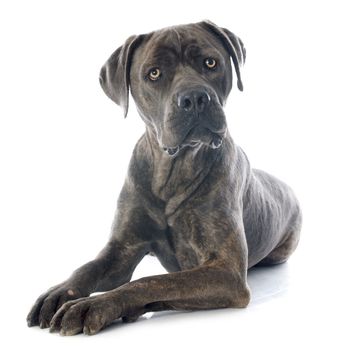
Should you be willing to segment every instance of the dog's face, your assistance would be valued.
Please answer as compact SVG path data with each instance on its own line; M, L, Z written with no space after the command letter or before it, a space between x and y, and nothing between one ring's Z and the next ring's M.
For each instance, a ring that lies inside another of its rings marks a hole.
M245 54L242 42L232 33L209 22L200 23L168 28L148 34L129 38L125 44L114 53L101 70L100 81L104 90L110 98L123 107L126 115L128 106L128 94L129 86L141 117L156 135L160 147L171 156L175 156L182 147L196 147L204 145L214 148L219 148L226 133L226 123L223 107L232 86L232 73L230 56L233 60L238 80L238 87L242 90L239 67L244 60Z

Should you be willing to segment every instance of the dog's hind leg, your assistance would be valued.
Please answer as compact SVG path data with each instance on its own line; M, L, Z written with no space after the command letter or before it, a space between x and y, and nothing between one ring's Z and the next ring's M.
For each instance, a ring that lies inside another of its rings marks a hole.
M280 264L286 262L291 255L295 250L298 244L300 236L300 231L291 231L287 236L283 243L279 245L273 250L262 260L255 266L264 266L275 265Z

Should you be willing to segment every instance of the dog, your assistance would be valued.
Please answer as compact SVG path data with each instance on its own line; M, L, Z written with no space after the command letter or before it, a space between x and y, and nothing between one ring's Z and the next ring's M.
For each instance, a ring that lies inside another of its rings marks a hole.
M171 27L141 35L132 36L111 55L100 71L100 84L109 98L123 108L125 117L128 111L129 89L147 129L135 146L124 185L121 191L109 241L96 258L78 269L65 281L55 286L40 296L27 317L28 325L58 331L63 335L72 335L82 332L90 335L95 334L118 318L131 323L146 312L168 310L198 310L218 308L245 308L250 300L250 291L247 282L247 269L257 265L273 265L285 262L295 250L299 241L302 217L299 203L290 187L274 177L260 170L252 169L244 152L233 141L228 131L223 107L232 87L232 72L234 67L238 89L243 90L240 70L245 60L246 51L240 38L228 30L208 21ZM146 277L130 282L134 269L147 253L154 254L169 273ZM89 297L93 292L106 292L102 294Z

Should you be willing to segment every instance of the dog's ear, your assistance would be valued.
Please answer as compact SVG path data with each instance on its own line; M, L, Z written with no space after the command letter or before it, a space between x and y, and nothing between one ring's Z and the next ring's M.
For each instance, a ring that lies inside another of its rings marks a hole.
M232 59L235 68L237 79L237 85L239 90L243 92L243 85L241 77L240 67L244 64L246 56L246 51L244 47L243 43L240 38L239 38L233 33L225 28L221 28L216 25L210 21L207 20L200 23L203 27L215 35L223 44L225 48L230 55Z
M138 36L132 36L127 39L123 46L119 47L110 57L101 69L99 78L101 86L107 96L117 104L123 108L125 117L127 116L129 95L130 77L130 70L132 58L135 51L142 41L144 36L140 35Z

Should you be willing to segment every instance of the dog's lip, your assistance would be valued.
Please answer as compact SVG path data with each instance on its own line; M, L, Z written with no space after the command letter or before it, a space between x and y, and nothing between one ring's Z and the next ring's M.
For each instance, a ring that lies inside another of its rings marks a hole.
M162 147L163 149L169 156L174 157L178 154L180 150L188 146L193 148L198 146L202 143L199 141L192 141L189 143L185 143L178 145L174 147Z
M174 147L163 147L163 149L167 154L168 152L168 155L173 157L177 155L181 147L182 146L178 146Z
M196 125L191 128L183 138L181 143L177 145L173 146L166 146L164 145L160 147L170 156L173 157L177 156L180 150L187 147L195 148L202 145L206 145L212 149L217 149L221 147L224 139L226 135L227 129L218 131L219 132L214 132L208 128L207 128L211 135L211 139L204 141L197 138L191 138L194 136L192 132L195 130Z
M223 137L220 136L215 134L213 138L209 144L209 148L210 146L213 150L214 149L220 148L223 142Z
M180 150L186 147L188 147L195 148L204 144L212 149L217 149L221 147L223 142L223 137L219 135L214 135L212 139L209 143L203 142L199 140L191 140L191 141L187 143L183 143L174 147L162 147L163 151L165 151L169 156L173 157L177 156Z
M181 147L185 147L187 146L191 147L195 147L202 143L200 140L190 140L189 142L181 144Z

